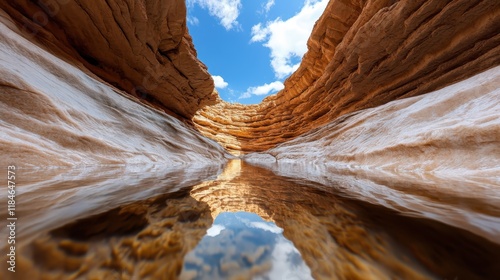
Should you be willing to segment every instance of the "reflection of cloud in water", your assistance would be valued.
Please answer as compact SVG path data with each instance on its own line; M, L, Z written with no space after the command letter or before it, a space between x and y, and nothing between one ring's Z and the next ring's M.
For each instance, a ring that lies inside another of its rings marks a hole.
M215 220L213 226L207 230L207 234L200 242L195 249L186 255L183 270L179 279L226 279L241 276L256 279L312 279L310 270L303 261L299 252L282 234L283 230L271 222L267 222L254 213L242 212L231 213L226 212L220 214Z
M257 280L275 279L298 280L313 279L309 267L304 262L298 250L294 247L293 243L288 240L280 234L276 239L276 244L272 253L273 268L263 277L256 277Z
M284 230L278 227L274 224L270 224L261 222L253 222L248 225L251 227L258 228L264 230L269 231L276 234L281 234L283 231Z
M207 236L215 237L215 236L219 235L221 231L225 229L225 227L221 225L215 225L215 223L212 227L207 230Z

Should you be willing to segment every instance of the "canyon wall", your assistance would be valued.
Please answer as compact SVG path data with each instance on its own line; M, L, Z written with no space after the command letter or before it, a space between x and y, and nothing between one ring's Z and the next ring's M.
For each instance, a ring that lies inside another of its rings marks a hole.
M122 1L43 0L0 1L0 166L15 164L21 167L70 166L50 170L24 169L24 176L17 181L24 201L33 202L18 212L31 221L30 228L20 226L21 240L28 242L31 234L46 227L53 229L72 220L118 207L175 188L197 184L188 197L170 199L173 212L195 206L202 218L193 239L174 253L180 259L202 236L214 217L222 211L253 211L275 221L295 243L318 278L328 273L332 266L329 256L339 257L333 267L342 273L361 277L386 269L414 273L395 258L381 266L372 260L386 259L385 252L369 250L378 242L354 217L354 211L329 195L337 192L410 215L434 219L497 242L500 235L498 230L500 171L500 3L496 0L441 0L415 1L361 0L357 1L331 0L308 40L309 49L297 71L285 81L285 89L256 105L229 104L219 99L207 69L198 59L186 27L186 8L183 0ZM246 161L266 166L276 173L306 180L314 187L301 190L282 178L274 178L271 171L251 167L241 162L233 163L219 178L223 183L200 182L221 171L219 164L231 156L226 151L244 155ZM79 264L56 249L54 258L44 258L43 269L62 269ZM163 201L150 201L135 210L156 210ZM406 244L424 244L435 234L431 227L417 243L411 240ZM41 238L33 249L55 248L56 244ZM438 240L434 244L462 245L460 235L456 239ZM318 243L307 243L298 229L303 229ZM141 223L147 232L165 221L158 220L151 224ZM165 244L171 239L176 245L182 238L167 239L163 237L150 239ZM347 229L353 232L338 240L333 237ZM149 268L149 259L137 266L146 273ZM122 264L133 271L134 260L126 259ZM368 252L367 258L352 257L352 252ZM106 268L103 275L116 277L116 270ZM457 254L447 249L443 259L447 260ZM57 239L57 244L72 248L73 244ZM84 257L93 265L98 265L90 253ZM490 260L496 260L497 250L493 246ZM180 261L175 266L169 273L178 274ZM32 278L31 262L24 271ZM394 230L400 230L400 219L393 223ZM135 237L123 244L143 242ZM155 254L161 247L149 242ZM43 185L36 182L43 175L47 179ZM343 175L349 177L348 183L341 183ZM417 225L402 230L423 229ZM314 181L329 186L322 189ZM387 216L379 219L383 227ZM101 165L116 165L107 170ZM63 260L54 266L53 260Z
M130 164L159 163L171 166L181 166L187 164L216 164L224 161L228 155L219 144L203 136L196 130L175 118L155 109L139 104L137 100L100 79L75 60L60 58L46 51L20 35L22 33L6 14L2 13L0 17L0 60L3 66L0 70L0 131L0 165L4 167L13 164L19 167L34 167L115 164Z
M59 56L70 57L83 63L87 68L112 85L172 114L189 120L200 106L215 103L218 95L213 92L214 84L204 65L196 57L196 52L186 28L186 7L183 0L165 1L137 1L133 0L117 1L46 0L34 1L0 1L0 8L10 16L19 28L19 32L31 41L36 40Z
M320 126L324 125L340 116L364 109L378 106L393 100L424 94L461 80L500 64L500 2L494 0L482 1L439 0L417 1L396 1L364 0L356 1L332 0L315 26L308 42L308 49L298 70L286 80L284 90L267 98L259 105L245 106L223 102L203 108L194 118L195 126L206 135L215 139L235 153L266 150Z
M342 117L320 128L311 131L265 152L247 154L245 160L270 167L305 162L313 166L320 166L326 170L323 174L352 173L380 182L384 185L399 185L405 192L425 189L427 193L439 194L435 198L465 196L470 199L474 197L484 199L483 206L488 204L488 200L497 197L500 179L500 65L460 82L424 95L393 101L375 108L365 109ZM291 174L283 174L289 176L307 176L316 172L298 172L291 170ZM498 208L495 203L491 204L492 209ZM472 187L475 193L469 192Z
M100 1L89 3L79 0L57 0L29 1L1 1L2 19L17 34L86 73L95 75L105 83L109 90L126 94L133 99L161 110L192 126L204 135L217 141L227 150L237 155L267 150L353 112L382 105L394 100L425 94L462 80L500 64L500 2L493 0L429 0L425 1L363 0L355 1L331 0L324 13L315 25L308 43L308 49L298 70L288 78L282 91L265 99L261 104L248 106L227 103L219 99L207 69L198 59L186 26L186 7L184 1ZM17 62L5 60L4 65Z

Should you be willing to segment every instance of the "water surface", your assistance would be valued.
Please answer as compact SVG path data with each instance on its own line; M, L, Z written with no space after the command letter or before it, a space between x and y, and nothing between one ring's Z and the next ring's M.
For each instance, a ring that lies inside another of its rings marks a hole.
M19 206L19 269L15 279L294 279L500 279L500 242L497 238L500 227L496 208L488 203L481 209L479 201L437 201L424 193L404 192L393 185L384 186L361 176L309 172L310 178L299 178L298 170L269 169L253 166L238 160L232 160L222 169L218 166L172 170L151 166L148 171L101 168L101 172L74 170L60 174L55 171L45 177L35 172L26 175L20 183ZM472 219L459 221L453 215L467 216ZM449 215L448 221L440 218Z

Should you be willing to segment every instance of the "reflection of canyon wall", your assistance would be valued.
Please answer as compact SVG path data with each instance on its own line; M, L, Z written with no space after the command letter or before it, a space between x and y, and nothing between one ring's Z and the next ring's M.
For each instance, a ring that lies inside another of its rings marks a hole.
M150 279L174 279L180 272L184 255L195 247L212 223L215 216L222 212L251 211L276 224L300 252L315 279L452 279L456 274L468 279L488 279L500 272L497 263L500 253L496 238L489 242L464 230L480 234L482 230L490 231L491 214L481 198L454 201L438 200L422 195L422 187L415 185L412 191L400 194L389 185L377 190L380 185L354 176L335 174L307 172L308 179L328 181L326 186L279 176L269 170L252 166L240 161L231 161L217 179L198 183L198 179L217 171L200 169L201 173L180 171L166 173L156 169L138 174L122 169L107 170L109 176L89 177L75 169L67 176L90 187L74 188L75 182L54 182L61 174L30 184L22 183L33 190L22 195L42 202L42 210L32 211L41 205L32 202L23 217L34 227L20 231L21 237L18 244L19 270L13 279L59 279L78 278L101 279L129 278ZM405 217L399 214L449 220L461 213L467 218L454 221L455 229L432 220ZM357 200L351 201L340 195L350 193L376 204L390 204L398 213ZM300 169L284 168L295 176L304 176ZM456 254L465 248L471 254ZM480 203L481 207L467 208L475 204ZM54 199L63 190L64 196ZM477 220L477 215L484 215L482 220ZM197 184L193 187L184 188L190 184ZM474 228L474 223L483 229ZM125 189L120 181L126 182ZM356 194L352 190L362 191Z
M195 125L203 134L218 141L226 148L236 153L266 150L325 124L347 113L378 106L393 100L424 94L469 77L499 64L500 60L500 2L493 0L446 0L413 1L365 0L354 1L331 0L315 27L308 42L309 51L305 55L300 67L285 83L285 89L276 95L267 98L259 105L245 106L221 102L213 90L213 83L204 65L198 60L186 28L186 10L184 1L93 1L67 0L27 1L1 1L0 6L20 28L14 32L25 34L29 40L36 40L60 57L80 62L102 79L147 103L151 104ZM3 15L4 22L9 20Z
M458 248L474 248L475 236L458 229L451 233L441 226L422 223L395 214L371 205L364 205L360 202L350 203L338 195L351 193L353 197L366 199L375 204L391 205L405 215L451 219L463 213L464 220L451 222L455 226L480 234L492 229L485 225L492 221L487 210L470 210L464 205L477 203L482 205L488 198L480 197L468 201L460 200L459 205L447 202L433 201L431 197L402 193L403 199L398 195L398 191L384 186L377 190L377 184L368 180L361 180L356 176L346 176L338 174L320 173L319 178L327 178L327 187L309 182L278 176L269 170L252 166L245 162L231 161L216 181L210 181L194 186L190 193L196 200L208 205L214 218L221 212L233 212L244 211L256 213L266 220L275 222L278 227L283 228L285 237L290 240L299 251L316 279L410 279L449 278L453 275L461 275L467 279L481 279L486 275L498 273L494 261L500 253L497 244L490 243L491 247L478 249L476 254L456 255ZM298 170L284 168L296 177L305 175ZM377 226L395 235L395 239L378 231ZM412 192L420 194L426 190L418 185ZM477 257L482 257L485 263L472 261ZM474 221L485 228L479 229L474 227ZM493 236L493 241L498 240L498 231ZM479 221L476 217L483 214L485 218ZM470 267L469 263L476 263L478 267ZM354 190L361 190L356 195ZM407 247L410 251L401 250Z
M38 237L28 246L22 247L17 276L9 279L125 279L176 279L182 268L184 256L195 247L213 222L206 204L198 202L181 191L122 206L107 212L70 223L51 232Z
M196 115L194 120L200 130L223 143L231 149L247 152L265 150L324 124L342 115L362 109L379 106L392 100L424 94L476 74L500 63L500 2L495 0L482 1L478 0L469 1L447 0L414 1L364 0L357 1L331 0L322 16L316 24L308 42L309 50L304 57L301 66L285 83L285 89L274 96L266 98L262 104L247 107L222 102L205 108Z
M311 270L314 279L374 279L383 278L387 275L394 275L399 274L409 279L425 279L425 272L418 271L407 264L400 262L392 252L388 252L379 244L388 240L380 240L381 236L373 236L359 219L354 211L346 207L343 202L330 195L319 190L293 183L285 178L274 175L271 171L251 166L241 161L230 161L226 168L216 181L211 181L194 186L191 192L191 196L202 203L208 205L214 218L222 212L235 212L242 211L256 213L264 219L275 222L278 227L283 228L285 237L291 241L300 252L304 260Z

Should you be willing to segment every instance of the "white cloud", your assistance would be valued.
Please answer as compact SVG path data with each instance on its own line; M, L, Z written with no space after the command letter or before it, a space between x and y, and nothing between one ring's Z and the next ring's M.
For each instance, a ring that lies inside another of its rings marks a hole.
M257 23L259 24L253 26L251 29L252 39L251 37L251 42L259 42L265 40L267 37L269 32L268 32L267 28L262 28L262 27L261 23Z
M223 89L227 87L228 85L228 83L224 81L223 77L219 76L215 75L217 76L212 76L212 78L214 81L214 83L216 88Z
M230 30L235 27L238 27L238 23L237 19L239 15L240 11L242 7L241 0L187 0L188 7L192 7L196 3L201 7L208 10L210 15L218 18L221 24L226 30Z
M265 277L256 277L255 280L274 279L306 280L313 279L310 268L305 264L299 251L294 247L293 243L281 235L277 237L275 246L272 253L272 269L266 273Z
M225 229L226 228L222 225L211 225L213 226L208 229L206 234L209 236L214 237L220 234L221 231Z
M283 83L280 81L276 81L271 83L255 87L249 87L246 92L242 94L239 98L240 99L248 98L252 95L266 95L270 93L274 93L278 91L283 89L284 87Z
M265 4L264 8L266 13L268 13L270 10L273 5L274 7L275 1L276 0L267 0L269 1Z
M278 18L272 21L268 21L264 26L260 23L253 26L251 31L252 37L250 42L264 42L263 46L268 47L271 51L271 65L277 78L281 79L295 71L298 67L300 63L292 64L292 58L297 58L301 59L307 50L307 40L310 35L315 22L322 14L329 0L306 0L304 5L299 13L286 20Z
M280 228L274 224L267 223L263 222L251 222L248 226L260 229L271 232L277 234L279 234L283 232L283 230L284 229Z
M199 24L199 19L197 17L193 17L189 16L187 18L187 22L191 25L195 26Z

